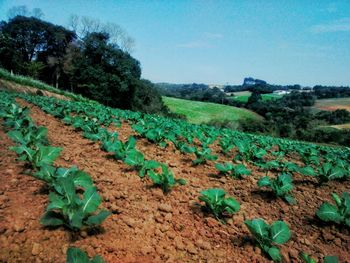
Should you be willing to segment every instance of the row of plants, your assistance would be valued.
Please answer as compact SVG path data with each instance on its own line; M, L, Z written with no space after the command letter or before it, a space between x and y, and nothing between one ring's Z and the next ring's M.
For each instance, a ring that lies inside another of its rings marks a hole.
M1 93L0 113L0 117L3 121L3 125L8 130L7 135L16 145L9 148L18 154L18 160L24 161L26 166L30 169L30 175L45 182L50 191L49 196L49 203L44 214L40 220L43 225L53 227L63 226L75 232L80 230L98 226L111 214L107 210L98 210L102 200L96 189L90 176L86 173L74 166L69 168L57 167L53 165L54 162L60 154L62 148L50 146L47 137L47 128L40 126L36 126L29 115L29 109L20 107L9 94ZM104 262L102 261L93 261L96 262Z
M273 161L262 163L262 157L267 153L257 147L249 148L247 143L237 140L236 143L239 152L238 156L236 155L235 160L246 161L263 166L264 164L270 169L299 172L305 170L301 173L312 175L311 166L299 167L294 163L285 163L279 160L274 163ZM239 203L232 198L224 198L225 194L222 189L210 189L203 192L200 200L206 203L207 210L212 212L217 219L224 214L231 215L239 211ZM257 238L258 242L264 251L274 260L280 260L280 254L278 248L274 246L280 242L285 243L283 237L281 237L282 242L277 236L277 241L270 235L276 230L267 230L270 229L279 229L280 231L288 233L286 229L287 225L283 222L273 223L270 227L261 219L252 219L245 222L250 231L255 235L253 228L263 226L267 229L263 239L260 235ZM266 187L271 188L275 195L282 198L291 204L295 203L294 198L289 194L293 187L292 182L292 175L283 173L274 180L266 176L260 179L258 182L259 187ZM343 193L343 201L336 203L343 204L336 207L332 205L322 205L316 214L321 219L325 221L333 221L338 223L347 222L345 219L349 217L348 212L344 207L348 202L346 198L347 194ZM195 153L194 146L189 143L196 144L195 140L198 140L202 147L207 147L212 143L212 139L201 136L197 137L191 136L185 141L181 139L177 140L176 129L173 129L172 132L168 132L170 138L160 140L160 147L166 147L168 140L174 142L184 149L183 153ZM234 165L230 163L215 165L220 172L231 174L233 177L238 178L249 175L250 171L242 164ZM337 178L346 178L346 176L335 176L328 172L327 167L334 168L328 163L323 163L319 170L324 170L326 180L321 179L322 182ZM124 151L133 147L135 137L130 137L123 147ZM158 129L155 127L139 133L151 141L155 142L157 141L144 136L148 132L152 135L152 129ZM330 208L333 210L337 209L337 213L331 213L337 217L329 217L330 213L326 208ZM122 160L126 160L125 154L118 152L117 157ZM273 152L271 153L279 158L285 155ZM230 146L225 148L232 148L226 151L226 154L236 146ZM102 144L106 150L111 146ZM339 173L346 174L342 169ZM141 131L141 127L138 127L137 130ZM160 135L159 129L156 134ZM114 136L110 136L108 141ZM261 242L267 242L267 245ZM314 156L312 153L308 155Z
M183 179L176 179L173 173L166 164L161 163L154 160L147 160L142 152L136 149L136 138L131 135L125 143L118 138L118 133L108 131L108 127L115 126L120 126L121 122L118 118L111 116L108 112L104 114L101 111L93 115L89 114L83 109L75 109L73 103L68 103L65 105L59 105L62 107L56 107L56 104L48 104L42 99L42 104L44 111L62 120L65 124L73 126L77 131L81 131L84 137L95 142L99 142L102 150L111 154L116 160L120 160L131 167L138 172L138 175L142 178L148 177L152 181L154 185L160 187L164 193L168 193L176 184L185 185L186 181Z

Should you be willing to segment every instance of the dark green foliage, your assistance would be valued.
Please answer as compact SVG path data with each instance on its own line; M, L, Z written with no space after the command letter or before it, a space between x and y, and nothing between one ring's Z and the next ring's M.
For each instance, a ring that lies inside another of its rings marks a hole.
M245 176L249 176L251 173L251 171L247 169L245 165L242 164L234 165L230 163L226 163L222 164L218 163L214 165L218 171L223 174L227 174L232 177L236 179L240 179L244 177Z
M173 187L177 184L184 185L187 183L184 179L175 179L172 171L170 171L168 167L166 165L162 164L161 165L161 171L160 173L156 171L153 169L148 171L147 176L151 179L154 184L155 185L161 187L164 193L168 193L171 189Z
M90 261L88 256L85 252L78 248L74 247L69 247L67 251L66 259L66 263L103 263L105 262L100 255L94 256Z
M217 188L212 188L200 192L201 196L199 196L199 200L205 202L206 206L204 207L211 213L215 216L215 218L219 219L224 216L229 216L236 213L240 210L240 205L234 198L230 197L225 197L226 193L223 189Z
M258 183L257 183L260 188L262 187L266 187L271 189L276 196L282 198L290 204L295 204L295 201L293 197L290 193L293 189L292 176L288 174L282 174L277 177L278 178L272 179L271 179L267 176L265 176L259 179Z
M281 221L274 221L271 225L267 224L264 220L259 218L260 219L247 220L243 221L258 242L262 250L267 254L276 262L280 262L282 259L279 249L276 245L280 245L285 243L291 238L291 234L290 230L288 226L285 222Z
M334 193L333 192L332 197L336 205L327 202L323 203L317 211L316 214L320 219L327 222L331 222L343 224L348 227L350 228L350 196L348 193L344 192L341 197Z
M211 161L213 161L217 159L217 156L210 153L213 151L211 149L207 147L203 147L202 149L196 148L195 147L195 151L196 159L191 162L195 165L203 164L210 160Z
M49 23L34 17L16 16L7 22L2 21L0 28L0 66L15 73L33 77L41 80L58 88L70 88L70 90L109 106L142 111L149 113L166 114L170 112L163 103L161 98L151 82L141 79L141 70L140 63L129 54L110 41L109 35L103 32L92 32L85 35L84 39L77 39L76 33L59 26ZM55 90L52 88L48 88L43 84L33 82L34 86L48 90ZM10 75L5 78L14 79Z
M50 192L49 199L50 202L47 208L47 212L41 217L41 223L46 226L59 226L63 225L73 230L78 230L84 227L90 227L100 225L110 214L108 211L104 210L98 212L97 210L102 200L98 194L95 187L91 186L85 190L81 198L78 194L73 179L69 176L67 177L61 177L57 179L54 186L56 192Z

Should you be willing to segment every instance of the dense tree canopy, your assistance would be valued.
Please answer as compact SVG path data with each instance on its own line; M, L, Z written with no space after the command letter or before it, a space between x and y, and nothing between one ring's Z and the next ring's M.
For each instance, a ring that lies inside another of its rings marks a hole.
M76 92L110 106L156 113L165 112L166 108L163 104L160 96L155 90L152 83L141 79L141 70L140 63L111 40L109 34L104 31L86 33L83 39L78 38L76 33L65 28L39 19L35 17L15 16L7 22L2 21L0 25L0 66L5 68L17 74L28 75L41 80L58 88L67 89Z

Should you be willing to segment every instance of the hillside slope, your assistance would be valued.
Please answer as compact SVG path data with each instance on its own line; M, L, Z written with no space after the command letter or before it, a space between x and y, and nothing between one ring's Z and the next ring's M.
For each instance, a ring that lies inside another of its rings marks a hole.
M255 113L246 109L225 105L216 104L216 103L203 102L188 100L181 99L169 97L162 97L165 104L169 109L175 113L185 115L190 123L199 124L203 123L207 123L212 120L223 121L236 121L245 119L260 120L263 118Z

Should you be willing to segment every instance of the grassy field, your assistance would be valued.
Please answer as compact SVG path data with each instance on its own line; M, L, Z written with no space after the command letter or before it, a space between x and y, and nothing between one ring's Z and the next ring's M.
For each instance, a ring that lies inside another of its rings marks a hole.
M233 99L242 102L247 102L251 94L251 92L249 91L244 91L240 92L235 92L234 94L235 96L231 98ZM281 95L271 94L262 94L262 98L264 101L269 100L278 99L282 97Z
M317 100L314 106L314 108L322 110L329 110L331 111L339 109L345 109L349 111L350 111L350 98L333 98L331 99L323 99Z
M170 109L172 111L179 114L184 114L187 118L189 122L199 124L208 122L214 120L225 121L223 120L235 121L243 119L262 119L261 116L251 111L244 109L230 106L217 104L213 103L202 102L180 99L168 97L163 97L164 102Z

